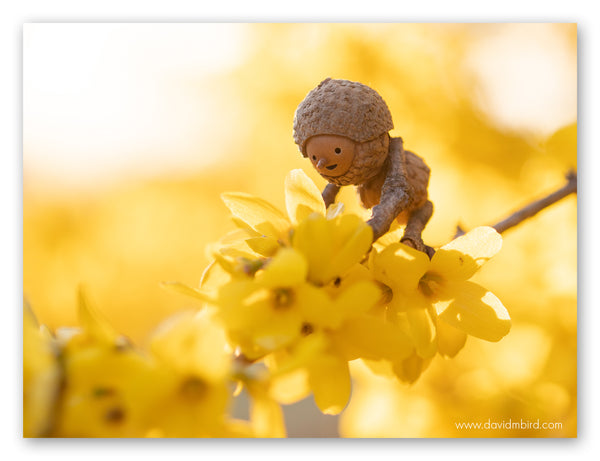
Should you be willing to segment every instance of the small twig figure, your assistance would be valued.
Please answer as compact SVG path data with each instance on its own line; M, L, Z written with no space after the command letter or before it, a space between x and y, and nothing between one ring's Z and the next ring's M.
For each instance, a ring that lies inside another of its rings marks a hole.
M377 92L362 83L327 78L311 91L297 108L294 119L294 139L304 157L308 157L317 171L329 182L322 193L326 207L333 203L341 186L356 185L363 206L368 209L373 208L371 219L367 222L373 229L374 241L386 233L395 218L401 224L407 224L401 242L432 256L434 250L424 244L421 235L433 212L433 204L428 199L429 168L420 157L409 151L405 151L401 137L391 137L388 132L393 128L391 114L385 102Z

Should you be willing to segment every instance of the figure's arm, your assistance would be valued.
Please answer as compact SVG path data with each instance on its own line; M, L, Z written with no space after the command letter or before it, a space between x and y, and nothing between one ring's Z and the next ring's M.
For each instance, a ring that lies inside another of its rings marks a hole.
M322 196L325 203L325 208L329 207L329 205L333 204L338 193L341 187L337 185L332 183L328 183L326 187L324 189L322 193Z
M367 223L373 228L373 241L375 241L388 231L393 221L410 203L410 186L407 179L406 171L405 153L402 140L399 136L398 138L391 138L389 150L390 162L389 171L382 187L380 202L373 209L372 217Z

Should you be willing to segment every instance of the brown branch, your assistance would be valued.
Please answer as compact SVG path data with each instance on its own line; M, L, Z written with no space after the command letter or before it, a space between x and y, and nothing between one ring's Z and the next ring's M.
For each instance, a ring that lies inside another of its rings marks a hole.
M576 171L570 171L566 174L567 184L543 198L529 204L513 213L503 220L491 226L498 232L502 233L529 218L534 216L541 211L572 193L577 193L577 175ZM457 226L455 238L466 233L460 226Z

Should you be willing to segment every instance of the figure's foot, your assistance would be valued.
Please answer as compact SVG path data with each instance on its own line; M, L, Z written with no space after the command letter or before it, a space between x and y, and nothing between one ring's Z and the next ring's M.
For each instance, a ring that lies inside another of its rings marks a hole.
M424 244L423 240L419 238L418 240L410 237L403 237L400 242L410 247L422 252L426 253L430 259L434 256L435 250L431 247L425 244Z

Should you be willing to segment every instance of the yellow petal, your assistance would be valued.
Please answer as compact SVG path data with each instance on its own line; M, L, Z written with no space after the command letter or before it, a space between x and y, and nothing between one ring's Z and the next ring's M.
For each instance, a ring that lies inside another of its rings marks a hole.
M242 280L232 282L224 286L219 290L217 299L218 311L217 315L227 330L247 330L267 321L271 314L272 305L271 300L271 294L269 290L260 288L251 280Z
M372 251L370 259L370 266L376 279L390 287L396 292L407 294L413 293L417 288L419 281L428 269L430 262L428 256L424 253L409 247L401 243L396 243L389 246L379 253Z
M242 241L235 245L227 246L223 246L218 249L219 253L224 256L237 259L242 258L249 259L253 259L259 256L256 252L250 251L246 243Z
M251 361L259 360L272 351L264 349L255 343L253 338L249 336L249 332L245 330L227 330L227 337L232 349L235 348L246 358Z
M434 356L437 351L436 336L436 328L427 308L415 306L408 309L400 315L406 315L411 335L414 342L417 354L423 358L429 358Z
M340 413L347 404L350 397L351 389L350 375L347 361L333 354L323 354L314 360L308 367L309 375L309 383L314 395L315 402L320 410L325 414L335 415Z
M277 239L287 232L290 226L289 222L283 213L270 203L260 198L244 193L239 192L237 193L225 193L221 195L222 199L233 215L246 223L254 230L262 235L268 236Z
M436 327L438 351L443 356L451 358L455 357L464 346L467 339L467 334L460 330L453 327L444 321L438 319Z
M255 437L263 438L267 437L274 438L279 438L286 437L286 433L282 409L277 402L271 398L268 392L268 383L261 381L250 381L247 386L249 392L252 399L251 403L250 418L252 426L254 430Z
M206 293L201 290L191 287L179 282L161 282L160 285L163 288L174 291L187 296L193 297L203 302L213 303L214 305L215 301L208 293Z
M347 321L332 335L338 348L343 351L348 360L359 358L374 360L384 359L397 360L407 357L413 350L413 344L408 335L399 327L381 318L365 314Z
M447 300L436 302L435 307L439 318L452 326L461 330L470 335L489 341L498 341L510 331L511 321L507 310L496 296L479 285L472 282L463 282L450 285L446 287L444 296Z
M342 292L334 301L333 310L338 314L339 320L338 325L332 326L335 328L344 320L355 317L361 314L365 313L373 307L381 297L381 291L374 283L367 281L359 281Z
M381 291L381 284L376 282L368 268L361 264L354 264L346 274L338 279L334 279L333 281L322 288L325 291L333 298L337 298L342 293L354 285L365 281L369 281L376 284Z
M372 245L380 251L390 245L395 244L399 242L403 236L405 230L404 226L399 226L395 219L390 229L387 233L380 237L377 241Z
M302 254L291 248L282 248L271 260L263 271L258 272L256 276L256 281L260 284L269 288L282 287L291 287L299 285L305 281L308 270L308 264Z
M217 252L212 255L215 259L215 260L224 271L231 275L237 275L236 265L234 261Z
M325 205L320 192L316 186L308 176L301 169L294 169L288 175L285 180L285 195L287 212L293 224L297 224L304 219L311 213L316 212L322 215L326 214Z
M307 397L310 393L310 389L308 381L308 371L304 368L300 368L288 373L272 378L270 389L271 396L278 402L282 404L290 404L295 403Z
M33 312L25 302L23 312L23 437L40 437L46 435L51 426L51 420L59 392L61 374L54 345L51 337L41 330Z
M82 287L80 287L78 295L79 299L78 313L80 322L85 332L91 337L100 342L109 344L115 342L119 335L117 333L101 313L87 298Z
M361 359L361 360L369 370L375 374L389 379L397 377L392 368L392 362L385 360L377 360Z
M333 259L329 262L329 272L323 282L326 283L331 279L344 275L353 265L361 261L371 246L373 235L372 228L363 221L357 215L344 215L334 221L335 225L334 230L334 240L335 250L333 255Z
M415 353L405 359L394 363L393 366L393 371L400 380L411 384L415 382L429 365L432 359L424 359Z
M237 244L240 242L242 242L249 237L255 237L260 235L251 228L244 222L237 218L233 217L232 219L238 228L225 234L225 235L218 240L218 245L228 246Z
M298 310L292 306L291 308L271 309L271 316L263 323L257 324L251 332L254 342L260 347L268 351L272 351L287 346L297 340L301 334L303 320Z
M237 230L244 233L244 237L247 238L248 236L255 237L259 237L262 235L255 230L247 223L243 220L235 216L232 216L232 220L238 228ZM238 236L241 234L233 234ZM225 243L221 241L224 239L221 239L220 242Z
M380 298L380 291L374 283L366 281L361 281L345 289L336 299L332 299L321 289L306 284L296 290L298 308L302 311L305 321L313 326L324 328L337 329L345 320L358 316L373 307Z
M293 236L293 246L305 256L309 263L309 280L319 285L326 284L332 280L343 275L350 270L352 266L360 262L370 247L372 239L372 229L358 217L354 215L345 215L330 221L320 215L312 214L300 223Z
M342 214L345 208L344 203L342 202L337 202L339 203L334 203L330 205L327 209L326 218L330 220L334 219Z
M292 239L293 247L304 255L309 264L309 279L315 283L319 283L328 277L328 265L333 255L334 238L329 221L319 215L315 214L309 216L301 222L294 232Z
M281 350L269 355L265 360L272 377L277 377L291 372L300 368L304 368L313 360L324 351L329 342L324 333L319 331L314 332L314 333L300 339L291 347L285 350Z
M219 265L214 259L205 269L201 277L199 290L215 298L219 288L232 280L231 274L224 269L220 264Z
M445 245L434 254L429 271L442 275L446 280L467 280L487 261L499 252L502 245L502 238L492 227L479 227Z
M339 321L339 314L333 308L333 302L326 293L322 290L309 284L304 284L296 289L296 305L301 312L304 320L313 326L326 327L333 327L338 325Z
M226 344L224 331L216 325L207 312L203 311L199 312L187 311L175 315L163 323L151 338L150 346L154 355L164 362L175 368L182 373L197 374L215 383L224 378L230 364L225 348Z
M180 376L167 369L168 374L162 373L145 382L140 382L139 388L149 387L152 393L147 396L147 400L143 406L143 420L146 426L158 429L156 433L166 437L190 438L223 436L223 415L226 410L228 391L224 386L207 383L197 377L188 375ZM148 386L148 382L152 382L152 386Z
M245 240L246 244L254 251L259 254L263 256L269 257L274 255L277 251L279 247L277 240L271 237L254 237Z

